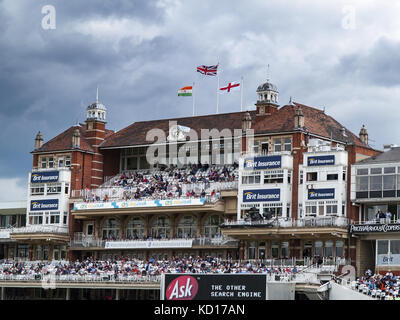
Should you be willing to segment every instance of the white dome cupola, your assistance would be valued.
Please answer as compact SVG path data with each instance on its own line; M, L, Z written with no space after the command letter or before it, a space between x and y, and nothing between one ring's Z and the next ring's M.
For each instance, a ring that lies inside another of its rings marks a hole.
M96 98L96 102L93 103L87 107L87 120L98 121L105 122L106 120L106 113L107 109L106 108L103 104L99 103L98 94L98 89L97 87Z
M271 114L277 110L279 105L278 101L278 97L279 93L276 86L270 82L269 75L269 64L268 66L267 81L259 86L256 91L257 95L257 101L256 105L257 109L256 115L267 115Z
M269 64L268 66L267 81L259 86L257 89L258 101L260 102L273 104L278 106L278 98L279 92L276 86L270 82L269 75Z

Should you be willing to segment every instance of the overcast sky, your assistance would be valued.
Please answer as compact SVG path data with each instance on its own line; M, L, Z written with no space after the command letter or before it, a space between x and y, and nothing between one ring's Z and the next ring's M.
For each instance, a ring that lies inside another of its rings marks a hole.
M0 201L25 198L29 171L32 165L32 154L35 135L40 129L46 142L78 121L84 122L86 106L94 102L98 85L100 102L107 106L107 128L119 130L136 121L185 116L192 116L192 98L177 96L177 89L195 83L196 91L196 114L215 114L216 102L216 77L200 77L195 66L220 63L220 86L244 77L244 107L254 106L257 86L266 81L268 63L271 82L278 86L280 105L288 104L291 95L296 102L321 108L357 135L362 125L366 125L372 146L381 150L384 143L400 144L400 86L400 4L389 1L337 1L228 0L198 1L161 0L157 1L77 0L62 1L0 0ZM240 111L240 93L220 96L220 112ZM42 25L50 22L41 8L51 4L55 10L55 29L46 29Z

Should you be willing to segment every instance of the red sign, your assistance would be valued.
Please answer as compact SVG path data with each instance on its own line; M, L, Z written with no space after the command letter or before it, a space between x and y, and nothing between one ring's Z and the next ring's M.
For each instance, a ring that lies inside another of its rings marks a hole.
M194 277L185 275L175 278L168 286L166 292L166 300L190 300L194 299L198 291L198 282Z

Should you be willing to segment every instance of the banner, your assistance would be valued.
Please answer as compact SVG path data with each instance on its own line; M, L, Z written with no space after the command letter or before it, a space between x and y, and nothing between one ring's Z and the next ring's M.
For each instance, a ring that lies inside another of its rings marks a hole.
M308 200L312 200L329 199L334 199L335 197L335 190L334 188L331 188L327 189L309 189L308 192Z
M57 182L59 179L59 171L45 171L41 172L32 172L31 177L31 183L40 183Z
M334 165L335 163L335 155L327 155L325 156L309 156L307 159L307 165L310 166L315 166Z
M400 254L390 254L392 255L384 254L378 254L377 257L377 265L381 265L379 266L386 265L400 265Z
M243 190L243 202L253 202L272 201L280 201L280 189L262 189L260 190Z
M266 300L267 279L265 274L186 274L171 274L163 273L161 292L161 300Z
M130 241L107 241L105 244L105 248L120 249L140 249L163 248L192 248L192 240L187 240L184 239L180 240L148 240L142 241L138 240Z
M396 232L400 232L400 224L378 224L373 224L353 225L351 225L350 230L351 233L373 233L378 232L376 233Z
M126 208L149 207L163 207L180 206L184 206L205 205L205 198L189 198L187 199L161 200L156 200L120 201L104 202L82 203L74 203L74 210L82 210L105 209L117 209Z
M0 239L10 239L10 232L8 231L0 231Z
M272 169L281 168L281 157L282 156L279 155L275 156L266 156L250 158L246 158L244 161L244 169L258 170L263 169Z
M59 199L49 199L47 200L31 200L30 211L37 211L58 210Z

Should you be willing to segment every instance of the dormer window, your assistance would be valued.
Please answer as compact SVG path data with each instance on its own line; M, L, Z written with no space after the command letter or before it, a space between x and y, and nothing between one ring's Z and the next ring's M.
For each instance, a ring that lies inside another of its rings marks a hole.
M47 158L46 157L42 157L41 160L41 168L46 168L47 166Z
M71 156L66 156L65 165L66 167L70 167L71 163Z
M49 168L53 168L54 166L54 158L53 157L49 157L48 162L48 166Z

